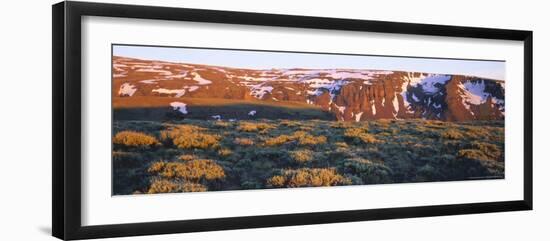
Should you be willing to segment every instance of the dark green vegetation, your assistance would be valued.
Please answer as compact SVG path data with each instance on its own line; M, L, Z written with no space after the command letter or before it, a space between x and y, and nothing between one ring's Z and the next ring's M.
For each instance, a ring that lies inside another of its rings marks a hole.
M140 96L128 98L124 97L113 97L114 115L114 120L125 120L168 121L183 119L196 119L207 120L212 119L212 115L221 115L225 119L274 119L287 119L306 120L310 119L331 120L336 120L335 116L329 112L325 111L320 107L305 103L289 101L271 101L249 100L221 99L212 98L160 97L149 98ZM170 107L170 102L182 102L188 104L187 109L190 113L182 114ZM253 116L247 116L251 110L256 110L257 114Z
M383 120L364 122L342 122L315 120L296 120L212 121L187 119L179 122L141 121L114 121L113 146L113 194L183 192L275 188L421 182L504 178L504 123L500 121L485 121L458 123L423 120Z

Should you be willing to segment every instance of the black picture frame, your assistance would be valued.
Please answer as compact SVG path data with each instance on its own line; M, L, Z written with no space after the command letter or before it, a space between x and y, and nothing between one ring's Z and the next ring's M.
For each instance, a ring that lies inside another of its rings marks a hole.
M533 31L466 27L345 19L254 13L127 5L81 2L61 2L52 6L53 39L52 43L53 115L52 126L53 160L52 230L53 236L62 239L81 239L221 230L330 223L405 218L526 210L532 210L533 199L532 184L532 144L533 90L532 73ZM136 223L92 226L82 226L81 221L81 88L81 20L82 16L94 16L220 23L336 30L343 30L435 36L444 36L523 41L524 45L524 174L523 199L497 202L492 202L377 209L273 215L156 222L141 222L136 219Z

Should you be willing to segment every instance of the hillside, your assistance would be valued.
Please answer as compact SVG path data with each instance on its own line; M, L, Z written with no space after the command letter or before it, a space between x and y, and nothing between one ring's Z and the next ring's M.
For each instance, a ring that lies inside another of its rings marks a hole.
M504 100L504 81L480 78L473 76L451 75L383 70L343 69L277 69L261 70L239 69L226 67L144 60L113 56L113 85L112 92L115 114L121 119L167 119L175 118L232 119L274 118L295 119L318 119L352 121L361 121L381 119L406 119L417 118L448 121L494 120L503 120L505 115Z
M352 122L313 120L260 120L218 121L188 119L174 122L115 120L113 142L113 195L119 195L147 193L192 192L258 189L381 184L446 181L492 179L504 179L504 134L503 121L477 121L461 123L426 120L383 120Z

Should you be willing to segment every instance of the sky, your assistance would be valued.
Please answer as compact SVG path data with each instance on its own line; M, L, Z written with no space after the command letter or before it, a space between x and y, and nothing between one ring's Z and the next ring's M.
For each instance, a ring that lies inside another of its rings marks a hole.
M150 60L156 60L181 63L201 64L239 68L256 69L289 68L324 69L365 69L405 71L411 71L431 73L470 75L481 77L504 80L505 76L505 62L501 61L467 60L424 58L396 57L384 56L328 54L296 53L241 50L211 49L176 47L113 45L113 55Z

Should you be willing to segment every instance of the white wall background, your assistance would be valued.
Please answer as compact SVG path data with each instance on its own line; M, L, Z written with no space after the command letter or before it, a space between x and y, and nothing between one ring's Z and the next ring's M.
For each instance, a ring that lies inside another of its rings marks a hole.
M548 8L544 1L513 1L492 0L488 1L470 0L451 1L403 0L368 1L341 0L337 1L257 0L180 0L142 0L138 1L122 0L112 0L107 2L176 6L196 8L275 13L425 23L534 30L534 130L534 211L393 220L244 230L123 238L117 240L246 240L364 240L369 239L404 240L549 240L548 222L550 215L550 174L550 162L545 159L546 135L550 133L550 129L546 122L550 115L546 112L548 103L546 90L550 88L550 79L546 79L550 40L550 25L548 21ZM51 6L56 1L33 0L5 2L0 9L0 68L1 74L0 101L0 183L1 187L0 208L0 240L54 240L50 235L51 225Z

